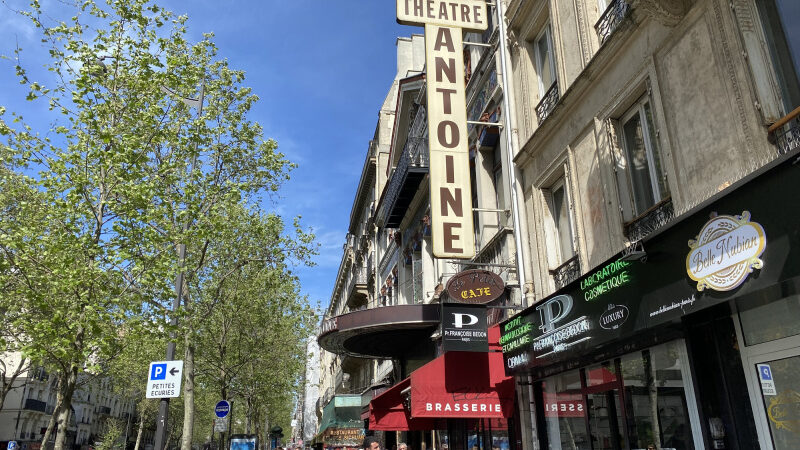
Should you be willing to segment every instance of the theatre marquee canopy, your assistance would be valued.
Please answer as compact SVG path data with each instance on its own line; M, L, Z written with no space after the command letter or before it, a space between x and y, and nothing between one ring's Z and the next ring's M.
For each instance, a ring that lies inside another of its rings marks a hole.
M417 305L402 305L381 307L357 311L327 319L322 324L317 343L324 349L335 354L345 354L357 357L380 358L402 358L408 350L409 345L398 345L398 342L415 342L430 341L430 337L440 323L440 304L419 304Z

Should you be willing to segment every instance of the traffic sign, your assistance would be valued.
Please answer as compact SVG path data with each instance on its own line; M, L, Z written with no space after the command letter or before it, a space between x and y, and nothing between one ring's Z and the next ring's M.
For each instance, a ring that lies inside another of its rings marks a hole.
M19 448L17 442L15 441L9 441L7 445L7 450L16 450Z
M224 418L229 414L230 410L230 403L226 400L221 400L216 404L215 409L215 415L219 418Z
M148 375L146 398L175 398L180 397L183 367L183 360L169 361L151 362Z
M226 432L228 429L228 418L226 417L221 418L219 417L215 417L214 420L214 431L217 432Z

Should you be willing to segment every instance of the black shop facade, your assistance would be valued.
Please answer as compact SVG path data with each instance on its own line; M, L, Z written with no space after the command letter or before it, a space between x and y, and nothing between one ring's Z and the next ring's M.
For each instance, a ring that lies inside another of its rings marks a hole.
M501 323L501 344L506 375L513 376L531 403L531 414L522 423L534 449L610 450L615 449L800 449L800 210L800 166L782 158L672 221L637 245L609 259L559 291Z

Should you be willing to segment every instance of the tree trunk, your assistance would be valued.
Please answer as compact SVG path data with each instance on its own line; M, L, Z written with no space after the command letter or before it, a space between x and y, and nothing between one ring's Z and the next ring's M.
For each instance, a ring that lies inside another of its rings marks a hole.
M58 414L58 426L54 450L65 450L68 448L67 443L67 435L71 410L71 401L77 384L78 372L78 365L73 364L68 373L62 389L62 398L60 411Z
M248 397L247 400L246 426L246 434L251 434L251 426L252 406L252 402L250 397Z
M49 440L55 427L57 419L60 413L63 404L62 391L61 387L63 383L64 374L59 374L57 383L57 387L56 404L52 413L45 432L41 443L42 449L47 449L47 443Z
M144 415L140 415L139 423L136 440L134 448L134 450L139 450L140 445L143 434L144 429L145 419Z
M194 344L191 337L191 331L187 331L185 335L184 380L184 417L181 450L191 450L193 435L193 428L195 416L194 391Z

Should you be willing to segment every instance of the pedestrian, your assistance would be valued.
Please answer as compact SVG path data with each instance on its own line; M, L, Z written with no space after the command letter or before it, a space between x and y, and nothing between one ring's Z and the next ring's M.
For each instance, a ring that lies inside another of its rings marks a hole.
M402 443L402 442L398 444L397 450L407 450L408 448L406 443Z
M375 440L371 441L369 446L369 450L381 450L381 446L379 442Z

